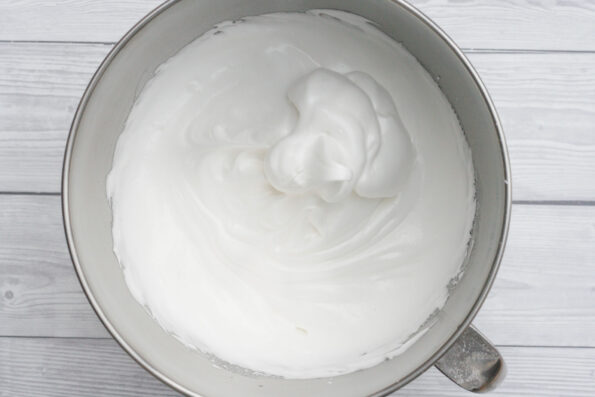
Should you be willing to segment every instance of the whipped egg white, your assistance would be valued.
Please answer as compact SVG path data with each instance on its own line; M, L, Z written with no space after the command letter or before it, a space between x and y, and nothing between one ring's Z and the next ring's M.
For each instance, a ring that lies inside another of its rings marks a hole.
M471 155L455 113L435 82L410 53L363 18L337 11L317 10L304 13L270 14L221 23L162 64L137 98L118 142L106 187L113 211L113 244L131 293L165 329L188 345L246 369L291 378L312 378L338 375L373 366L402 352L447 300L449 282L462 271L475 212L474 179Z

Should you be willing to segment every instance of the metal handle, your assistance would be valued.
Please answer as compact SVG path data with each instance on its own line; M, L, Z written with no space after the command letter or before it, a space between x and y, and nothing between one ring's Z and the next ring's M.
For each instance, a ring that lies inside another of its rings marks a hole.
M485 392L494 388L504 379L506 371L505 363L502 357L496 348L476 329L470 325L461 335L445 354L436 362L435 366L446 376L461 387L472 392Z

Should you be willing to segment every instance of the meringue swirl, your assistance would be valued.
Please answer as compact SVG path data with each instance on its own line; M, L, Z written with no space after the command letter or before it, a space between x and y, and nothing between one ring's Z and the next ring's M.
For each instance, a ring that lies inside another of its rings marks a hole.
M467 251L475 210L473 169L470 152L455 113L435 82L410 53L363 18L337 11L320 10L307 12L270 14L221 23L162 64L136 100L117 145L106 191L112 206L114 249L133 297L167 330L187 345L247 369L290 378L308 378L332 376L367 368L399 354L419 335L431 314L445 305L449 281L460 273Z

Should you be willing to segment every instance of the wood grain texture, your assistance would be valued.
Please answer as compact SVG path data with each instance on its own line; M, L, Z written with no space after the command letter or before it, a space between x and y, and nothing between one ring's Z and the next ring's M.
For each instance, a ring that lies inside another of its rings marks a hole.
M102 326L81 290L68 253L63 230L59 197L21 196L0 196L0 335L55 336L94 336L107 337L108 333Z
M17 40L40 41L71 41L114 42L118 40L139 20L153 9L163 2L163 0L84 0L76 1L62 0L49 2L41 0L3 0L0 4L0 40L13 41Z
M595 200L595 73L595 54L562 54L472 53L470 58L481 74L497 106L508 141L512 162L514 188L513 192L515 200ZM106 45L0 43L0 191L59 192L62 157L69 126L80 97L90 77L111 47Z
M92 340L80 339L55 339L0 338L0 397L88 397L175 396L179 395L156 379L137 364L111 339Z
M513 182L513 198L517 200L595 200L595 109L595 54L510 54L470 54L470 58L486 85L499 113L507 140L511 159Z
M114 340L0 338L0 361L11 365L0 365L0 397L81 397L170 396L179 396L174 391L160 383L125 354ZM501 347L501 352L506 357L509 373L503 384L489 396L518 396L522 395L546 397L551 396L591 396L595 386L595 349L580 349ZM462 396L467 395L433 368L393 396Z
M530 205L516 205L513 209L510 239L503 263L495 284L475 323L496 343L502 345L595 346L595 233L595 207ZM63 236L59 196L34 196L0 195L0 264L0 335L11 336L107 337L106 333L86 301L74 274Z
M433 20L462 47L468 49L550 50L577 51L595 50L595 1L591 0L565 1L553 0L408 0Z
M595 206L549 206L513 205L510 233L503 261L494 285L485 303L474 322L494 343L510 345L585 346L595 346Z
M0 43L0 191L58 192L63 154L68 130L80 98L90 78L111 47L104 45L94 45L14 44Z
M535 0L411 0L411 2L443 28L461 47L479 49L580 50L595 50L595 0L567 1ZM93 0L44 2L39 0L5 0L0 3L0 40L115 42L137 21L159 4L161 0Z

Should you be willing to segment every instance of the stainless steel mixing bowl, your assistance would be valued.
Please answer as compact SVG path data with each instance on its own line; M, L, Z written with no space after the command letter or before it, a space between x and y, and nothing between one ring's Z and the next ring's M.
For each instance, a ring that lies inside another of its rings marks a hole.
M449 377L469 390L483 390L494 384L503 372L503 361L497 352L470 324L485 298L496 275L506 239L511 201L510 172L503 134L494 108L483 85L469 62L451 40L431 21L405 2L386 0L178 0L165 3L139 22L112 50L93 77L76 112L66 149L63 177L63 210L67 239L76 271L89 300L107 329L129 354L151 373L177 390L192 396L374 396L385 395L401 387L435 364ZM106 177L111 167L115 145L134 100L157 66L217 23L246 16L281 11L303 11L313 8L340 9L360 15L376 23L381 30L403 44L436 79L457 113L472 151L476 176L478 210L473 231L473 240L464 275L457 285L433 326L402 355L368 369L330 379L291 380L253 375L214 366L207 357L186 347L163 330L132 297L127 288L118 262L112 251L111 212L105 191Z

